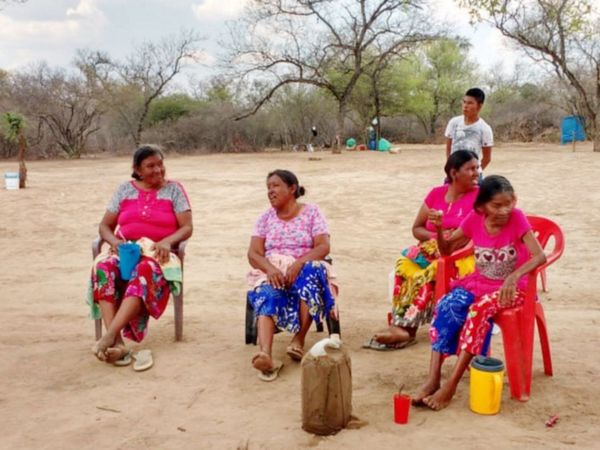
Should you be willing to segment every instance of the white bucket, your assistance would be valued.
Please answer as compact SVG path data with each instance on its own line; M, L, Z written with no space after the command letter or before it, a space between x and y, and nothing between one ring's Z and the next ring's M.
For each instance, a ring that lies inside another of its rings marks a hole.
M15 172L6 172L4 175L5 182L5 186L7 190L18 190L19 188L19 173Z

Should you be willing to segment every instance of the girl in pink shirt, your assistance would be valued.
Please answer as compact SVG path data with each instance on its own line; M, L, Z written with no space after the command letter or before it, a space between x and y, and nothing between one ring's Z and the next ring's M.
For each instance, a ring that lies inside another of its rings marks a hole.
M526 284L526 274L545 262L545 256L523 212L515 207L516 199L513 188L507 179L501 176L489 176L483 180L474 206L475 210L467 216L456 230L446 239L441 228L442 218L436 220L438 246L443 255L450 254L456 242L469 238L473 241L476 266L475 272L454 282L453 289L438 302L430 331L432 350L429 377L412 402L417 405L423 404L435 410L448 406L462 376L473 356L483 351L485 339L491 325L489 320L501 309L517 306L523 303ZM459 350L460 354L449 381L441 386L441 367L445 355L455 354Z

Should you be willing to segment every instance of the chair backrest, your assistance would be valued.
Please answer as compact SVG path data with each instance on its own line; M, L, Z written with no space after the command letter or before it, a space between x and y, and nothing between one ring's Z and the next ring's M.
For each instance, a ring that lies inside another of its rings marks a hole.
M547 259L546 266L559 258L562 254L564 250L564 236L560 227L553 221L547 218L539 216L528 215L527 218L532 227L535 236L546 253ZM553 249L549 252L546 248L550 239L553 239L554 243Z

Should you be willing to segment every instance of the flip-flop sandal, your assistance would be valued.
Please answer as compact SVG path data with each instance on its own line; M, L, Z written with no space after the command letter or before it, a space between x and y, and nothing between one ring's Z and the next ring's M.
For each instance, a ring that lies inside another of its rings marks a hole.
M370 349L378 351L386 351L399 350L413 345L417 343L416 338L410 338L409 340L391 344L386 344L378 342L375 338L371 338L370 340L365 342L362 346L363 348Z
M147 349L145 350L141 350L132 356L135 360L135 362L133 365L133 371L144 371L150 369L153 365L153 359L152 355L151 350Z
M292 359L296 361L301 361L304 355L304 350L301 348L297 346L291 346L291 345L287 347L286 352L288 356Z
M259 371L258 376L259 379L266 382L270 382L275 380L278 376L279 373L283 366L283 363L280 361L274 361L273 365L274 364L272 369L267 371Z
M115 366L121 367L124 366L128 366L132 361L132 355L130 351L126 351L128 352L119 359L111 363Z

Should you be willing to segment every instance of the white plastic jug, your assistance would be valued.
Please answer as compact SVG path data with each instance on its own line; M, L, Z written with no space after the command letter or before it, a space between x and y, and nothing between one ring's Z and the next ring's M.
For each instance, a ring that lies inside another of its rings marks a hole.
M4 175L5 182L5 186L7 190L18 190L19 188L19 173L17 172L6 172Z

